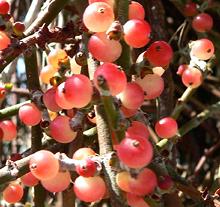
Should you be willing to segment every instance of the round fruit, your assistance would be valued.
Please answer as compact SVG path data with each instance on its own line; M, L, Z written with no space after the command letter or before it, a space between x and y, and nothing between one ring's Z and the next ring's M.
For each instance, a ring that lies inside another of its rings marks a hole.
M201 13L199 14L193 18L192 25L192 27L195 31L200 32L207 32L211 30L213 26L213 19L209 14L205 13Z
M11 40L10 39L4 32L0 31L0 50L2 50L6 48L11 44Z
M149 23L143 20L136 19L132 19L132 20L127 21L124 26L124 39L126 43L130 46L134 48L140 48L145 46L150 40L151 27L150 27Z
M45 150L40 150L32 155L29 163L29 167L31 172L34 176L40 180L45 180L50 179L56 176L59 170L59 161L55 158L54 154L49 151Z
M23 189L21 185L16 183L12 183L8 185L9 186L5 188L3 192L3 198L6 202L11 203L15 203L20 201L23 196Z
M10 141L16 138L17 136L17 129L15 124L10 120L4 120L0 122L0 128L2 131L3 135L2 137L3 141Z
M70 127L70 118L68 116L60 115L61 116L57 116L50 124L49 129L50 127L50 132L53 139L54 139L58 142L63 143L68 143L72 141L76 138L77 132L74 132Z
M114 20L114 13L112 8L107 3L103 2L95 2L86 7L83 16L83 21L85 25L90 31L95 32L105 32L110 26Z
M50 192L61 192L68 188L71 179L69 171L64 171L66 172L58 172L55 177L51 178L52 179L42 180L41 183L46 190Z
M155 124L155 130L158 136L162 138L171 138L176 135L176 134L178 130L178 126L176 120L171 117L165 117L161 119Z
M0 14L3 15L8 14L10 7L9 3L5 0L0 0Z
M86 178L82 176L80 176L75 180L74 185L74 191L77 197L81 200L87 202L95 202L101 200L104 196L106 191L106 187L105 183L101 177L99 176L92 177Z
M19 109L19 110L18 114L21 121L25 124L29 126L34 126L38 124L39 124L42 119L42 115L41 112L34 103L29 103L22 105Z
M104 33L96 33L90 37L88 44L88 49L90 53L91 53L93 57L102 62L113 62L117 60L120 56L122 51L122 47L119 41L113 40L108 39L106 34Z
M191 54L199 59L203 60L207 60L211 58L213 56L214 52L215 48L214 50L214 46L211 40L203 38L205 39L196 40L192 45Z
M99 76L103 76L106 81L109 89L112 96L114 96L118 94L123 91L126 87L127 81L126 75L125 75L124 71L120 70L117 65L116 65L112 63L105 63L103 64L97 68L94 74L94 81L95 85L99 90L99 84L98 82Z
M161 66L161 67L169 65L170 61L171 62L173 55L173 51L171 47L167 42L163 41L156 41L152 43L144 54L145 58L154 66Z

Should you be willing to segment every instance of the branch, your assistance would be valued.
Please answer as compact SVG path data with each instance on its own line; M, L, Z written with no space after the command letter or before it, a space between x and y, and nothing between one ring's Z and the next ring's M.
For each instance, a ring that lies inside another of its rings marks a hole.
M44 25L37 31L33 34L20 40L19 42L13 43L7 48L1 51L0 56L0 72L3 71L6 66L13 60L28 49L35 46L37 44L42 48L44 49L45 44L47 43L55 42L64 43L66 40L71 39L74 44L78 41L74 39L72 39L75 35L74 25L71 21L63 28L47 29L49 28L45 25Z
M111 131L109 127L108 121L108 117L109 117L106 113L106 111L104 105L106 104L102 103L104 104L95 105L94 108L96 115L97 130L98 136L100 155L108 154L113 152L112 139ZM122 207L126 206L123 201L123 199L120 191L116 183L116 173L112 168L112 167L109 162L104 162L103 165L103 169L105 177L106 182L109 190L110 198L111 205L115 207ZM90 79L93 79L93 75L99 63L92 58L93 57L89 55L88 62L88 64ZM108 103L112 106L112 102Z
M27 103L30 103L30 100L24 102L11 106L10 106L6 108L0 110L0 119L2 119L7 118L12 116L17 115L19 108L23 105Z
M44 7L42 11L39 14L37 18L27 29L25 32L25 35L29 35L33 33L33 32L44 24L49 25L56 17L59 13L69 1L70 0L47 0L43 6Z

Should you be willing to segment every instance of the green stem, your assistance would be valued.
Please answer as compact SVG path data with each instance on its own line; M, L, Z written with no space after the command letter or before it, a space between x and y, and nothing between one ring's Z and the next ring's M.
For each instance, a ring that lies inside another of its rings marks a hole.
M16 115L18 112L20 107L25 104L28 103L30 103L30 101L26 101L22 103L21 103L11 106L8 107L0 110L0 119L2 119L10 117Z

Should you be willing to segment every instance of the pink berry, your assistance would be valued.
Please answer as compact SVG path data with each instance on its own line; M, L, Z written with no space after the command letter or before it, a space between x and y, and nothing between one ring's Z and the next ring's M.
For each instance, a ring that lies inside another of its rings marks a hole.
M161 119L157 122L155 126L155 130L158 136L162 138L171 138L176 135L176 134L178 130L178 126L176 120L171 117L165 117Z
M192 22L192 27L195 31L200 32L207 32L211 30L213 26L213 19L209 14L205 13L201 13L194 17L194 18Z
M3 141L11 141L17 137L17 129L15 124L10 120L4 120L0 122L0 128L2 133L2 137Z
M112 63L105 63L103 64L97 68L94 74L94 81L95 85L99 90L98 82L99 76L103 76L106 81L110 91L111 95L115 96L116 95L123 91L126 88L127 80L126 76L123 70L120 70L118 66Z
M151 27L150 27L149 23L143 20L136 19L132 19L132 20L127 21L124 26L124 39L126 43L130 46L134 48L140 48L145 46L150 40Z

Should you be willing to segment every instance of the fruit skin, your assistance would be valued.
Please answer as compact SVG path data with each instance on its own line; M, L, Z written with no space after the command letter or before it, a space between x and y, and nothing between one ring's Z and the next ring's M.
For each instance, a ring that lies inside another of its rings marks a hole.
M163 67L169 65L173 57L173 50L172 48L167 42L163 41L154 41L149 47L144 54L144 57L154 66L159 66Z
M95 2L86 7L83 16L83 22L88 29L93 32L105 32L110 26L114 20L114 15L113 10L111 7L111 6L104 2Z
M96 33L90 37L88 44L88 49L92 55L93 57L102 62L113 62L117 60L120 56L122 51L122 47L119 41L112 40L108 39L106 34L104 33Z
M101 177L99 176L92 177L86 178L82 176L80 176L75 180L74 184L74 188L73 188L76 195L80 200L87 202L95 202L101 200L104 196L106 191L106 187L105 183Z
M190 2L186 4L185 5L183 9L183 11L184 15L189 17L192 16L196 15L198 12L196 3Z
M103 76L106 81L110 92L112 96L114 96L118 94L124 90L127 84L127 78L125 72L122 70L118 69L118 66L112 63L105 63L103 64L97 68L94 74L94 81L95 85L99 90L98 81L99 76Z
M18 114L21 121L25 124L29 126L34 126L38 124L39 124L42 119L41 111L40 111L34 103L29 103L22 105L19 109L19 110Z
M199 69L191 67L186 67L188 68L184 70L182 74L182 80L183 84L187 87L196 88L200 86L202 82L203 78L202 76L202 72Z
M68 187L70 183L71 177L69 171L61 172L63 171L59 172L58 172L55 177L51 178L52 179L42 180L41 183L45 189L49 191L50 192L61 192L68 188Z
M192 43L191 54L199 59L203 60L207 60L211 58L213 55L215 51L214 45L213 44L211 40L204 38L202 39L197 40Z
M125 165L131 168L141 168L145 166L151 162L153 155L153 149L151 144L145 137L141 137L137 135L133 135L133 133L131 137L126 137L122 140L120 144L116 146L116 149L118 157Z
M159 137L160 136L162 138L171 138L176 135L176 134L178 130L178 126L176 120L171 117L165 117L161 119L155 124L155 130Z
M10 39L4 32L0 31L0 50L6 49L11 43L11 40Z
M0 124L0 129L2 130L3 134L2 138L4 142L5 141L11 141L17 137L17 128L15 124L10 120L3 120L5 121L1 121Z
M203 33L203 32L207 32L211 30L213 26L213 19L209 14L205 13L201 13L194 17L194 18L192 22L192 27L195 31Z
M69 123L70 119L69 117L64 115L59 115L61 116L58 116L51 122L49 127L52 138L56 140L57 142L64 143L69 143L75 139L77 134L77 132L73 131L70 127Z
M0 14L4 15L7 14L8 14L10 7L10 6L8 2L4 0L0 0Z
M133 19L126 22L123 27L124 27L124 39L126 43L130 46L134 48L140 48L145 46L150 40L150 36L151 28L148 22L147 22L143 20L135 19Z
M55 177L59 170L59 163L57 159L55 158L54 154L49 151L45 150L40 150L32 155L30 160L29 165L30 170L34 176L40 180L42 180L51 179L51 178Z
M131 1L131 3L129 5L129 17L130 21L132 19L137 19L144 20L145 16L145 11L143 6L139 3L135 1Z
M36 186L39 182L39 180L30 172L26 174L21 177L21 180L23 184L29 187Z
M15 203L19 201L20 201L23 196L23 189L20 184L14 183L10 183L12 184L8 184L10 185L4 189L3 194L3 199L9 203Z

